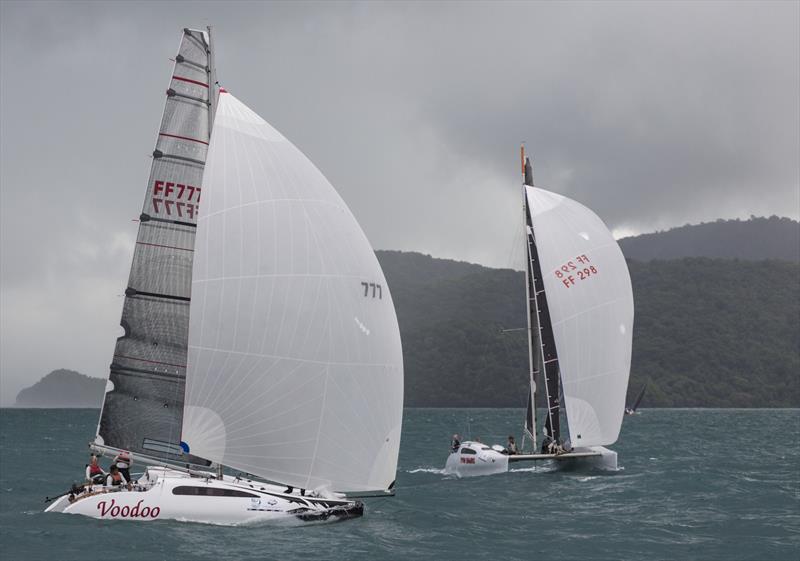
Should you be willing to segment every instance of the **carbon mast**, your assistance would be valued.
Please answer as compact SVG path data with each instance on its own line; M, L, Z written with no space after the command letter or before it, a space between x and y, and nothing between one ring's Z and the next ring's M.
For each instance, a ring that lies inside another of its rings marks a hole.
M560 398L558 358L540 265L532 221L526 191L528 187L533 187L532 167L529 158L525 157L524 145L521 152L523 179L523 200L527 246L526 291L528 309L530 381L531 390L528 399L528 408L526 414L526 431L531 438L535 453L536 445L536 375L543 375L547 406L547 413L543 430L544 436L558 443L560 439Z

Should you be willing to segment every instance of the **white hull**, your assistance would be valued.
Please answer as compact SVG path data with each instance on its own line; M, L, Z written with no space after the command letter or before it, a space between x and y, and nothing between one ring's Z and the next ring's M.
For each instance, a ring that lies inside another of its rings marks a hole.
M225 525L244 525L283 520L317 521L348 518L363 515L363 506L359 501L313 496L301 496L298 490L290 494L284 493L285 487L228 476L219 481L210 473L199 476L162 467L156 468L150 467L131 489L109 490L97 485L75 496L65 495L53 502L45 511L82 515L100 519L113 519L143 521L170 520Z
M549 461L552 466L560 470L593 470L616 471L618 467L618 460L616 452L601 446L574 449L569 453L555 455L551 454L505 455L481 443L469 442L464 442L458 451L451 453L446 461L445 473L455 475L460 478L467 477L489 475L508 472L512 465L524 462L543 461Z

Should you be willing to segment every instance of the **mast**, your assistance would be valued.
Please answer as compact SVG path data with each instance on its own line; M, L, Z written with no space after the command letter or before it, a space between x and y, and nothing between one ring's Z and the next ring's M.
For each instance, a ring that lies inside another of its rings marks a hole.
M523 159L525 216L528 259L526 270L529 314L528 312L529 325L533 326L529 333L529 355L531 359L531 409L534 413L533 419L535 422L535 377L541 372L544 378L547 401L547 414L543 431L545 435L558 442L560 438L560 402L558 358L539 260L531 214L528 204L527 187L533 187L533 176L530 161L524 154L524 147L522 153ZM535 424L532 431L535 435Z
M537 449L536 389L536 370L534 366L534 342L531 329L531 316L530 309L531 297L530 246L526 242L527 256L525 272L526 304L530 312L526 314L527 324L530 392L529 392L525 423L525 431L531 440L534 454ZM520 147L520 160L523 183L522 187L523 203L523 224L526 240L528 239L527 199L525 191L526 180L525 151L524 143Z

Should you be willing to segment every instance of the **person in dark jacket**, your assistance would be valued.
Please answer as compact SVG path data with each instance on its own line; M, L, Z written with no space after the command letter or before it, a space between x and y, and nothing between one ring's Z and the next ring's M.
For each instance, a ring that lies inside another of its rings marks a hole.
M509 455L516 455L520 453L515 442L515 439L513 435L509 435L506 450Z

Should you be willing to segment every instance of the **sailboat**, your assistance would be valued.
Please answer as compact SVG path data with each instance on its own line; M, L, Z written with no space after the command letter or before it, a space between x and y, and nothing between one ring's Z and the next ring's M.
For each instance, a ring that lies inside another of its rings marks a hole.
M566 197L534 186L532 167L523 147L520 153L522 168L523 235L526 241L526 306L528 322L529 387L521 453L513 454L501 445L490 446L475 441L455 442L446 463L445 472L460 476L483 475L506 472L513 463L551 460L559 467L583 467L614 470L618 467L617 453L607 447L617 441L622 421L630 369L634 308L630 276L621 249L601 219L587 207ZM537 445L537 378L545 390L546 412L542 428L542 449ZM566 416L569 438L562 439L561 412ZM531 447L525 452L526 438Z
M625 408L625 415L633 415L638 414L637 410L645 394L647 387L647 383L645 383L636 398L632 406Z
M110 458L124 452L145 471L127 486L80 485L55 499L47 510L106 519L150 520L163 519L234 525L283 518L312 521L360 516L365 508L358 497L393 494L401 431L403 391L403 366L400 336L391 294L373 249L346 204L319 170L298 149L245 104L217 84L211 30L183 29L156 143L121 319L124 334L117 339L98 427L90 450Z

